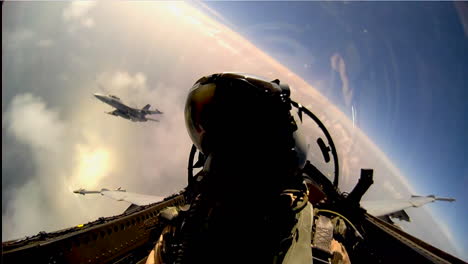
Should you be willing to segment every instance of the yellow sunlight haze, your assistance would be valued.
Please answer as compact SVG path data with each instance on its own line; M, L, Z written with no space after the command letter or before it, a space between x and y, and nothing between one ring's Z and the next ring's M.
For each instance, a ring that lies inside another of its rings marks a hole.
M80 186L86 186L87 188L91 188L98 187L100 180L107 176L110 168L110 152L103 148L99 148L91 149L88 147L78 146L78 171L76 181Z

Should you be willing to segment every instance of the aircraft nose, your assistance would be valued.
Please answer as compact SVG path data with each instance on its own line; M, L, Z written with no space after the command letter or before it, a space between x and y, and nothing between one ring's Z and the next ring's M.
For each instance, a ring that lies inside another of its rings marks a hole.
M98 93L94 93L94 96L98 99L102 101L104 98L104 96L103 95Z

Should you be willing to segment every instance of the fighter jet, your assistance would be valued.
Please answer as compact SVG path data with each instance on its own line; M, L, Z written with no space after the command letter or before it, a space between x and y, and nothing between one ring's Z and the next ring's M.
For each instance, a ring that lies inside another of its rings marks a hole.
M128 119L134 122L145 122L149 120L152 121L159 122L159 120L153 119L145 116L147 115L158 114L164 113L157 109L153 110L150 110L150 104L148 104L141 109L133 108L128 106L122 102L120 98L114 95L106 95L95 93L94 96L101 101L117 109L110 112L105 112L110 115L119 116Z
M297 204L312 203L314 210L313 215L295 230L286 241L299 240L299 229L309 228L313 220L313 228L310 235L313 263L330 263L342 260L343 255L337 255L332 249L333 241L341 243L352 263L467 263L462 260L428 244L389 223L389 217L410 220L404 210L411 207L417 207L435 201L453 201L454 199L433 196L415 196L404 200L364 202L360 200L373 183L373 169L362 169L358 183L350 193L341 192L338 187L340 170L338 160L338 153L330 133L317 116L299 103L291 102L292 107L297 109L300 117L312 119L322 131L326 140L316 140L326 163L334 161L334 179L328 177L315 166L319 161L306 161L301 174L308 186L309 197L297 196L291 192L291 199ZM207 160L193 144L188 161L187 186L179 192L164 198L155 196L132 193L122 189L112 190L107 189L95 190L79 189L73 192L79 195L99 194L118 201L130 202L130 206L120 215L99 218L97 220L54 232L41 232L34 236L8 241L2 243L2 260L6 263L27 263L32 259L37 263L144 263L160 238L169 222L179 221L176 215L178 207L183 218L189 215L198 191L202 189L200 183L208 177L203 169L195 173L195 169L202 168ZM111 102L117 102L119 107L100 98L116 98L108 96L95 96L118 109L113 111L129 115L126 106L117 98ZM261 203L269 203L264 199L252 199L251 207L261 206ZM182 243L168 250L185 250ZM283 96L289 93L287 86L280 86ZM246 240L259 235L255 232L246 234ZM248 222L249 214L242 214ZM198 161L194 161L198 150ZM272 81L279 86L279 80ZM239 246L239 252L244 249ZM122 104L126 108L119 108ZM200 222L204 227L206 223Z

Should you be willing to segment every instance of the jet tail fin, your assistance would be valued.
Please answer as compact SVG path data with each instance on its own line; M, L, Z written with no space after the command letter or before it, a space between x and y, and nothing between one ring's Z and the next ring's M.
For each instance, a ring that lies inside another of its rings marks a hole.
M146 114L161 114L164 113L158 110L159 109L151 110L150 109L151 105L149 104L147 104L147 105L143 107L141 111L145 113Z
M149 104L146 105L141 109L146 112L147 111L150 109L151 105Z

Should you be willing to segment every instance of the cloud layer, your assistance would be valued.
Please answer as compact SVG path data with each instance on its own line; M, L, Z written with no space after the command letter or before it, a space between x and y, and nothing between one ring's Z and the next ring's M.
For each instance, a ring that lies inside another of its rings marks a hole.
M186 164L191 143L186 131L183 114L186 92L197 79L208 74L225 71L249 72L272 79L278 78L291 85L293 98L311 108L330 130L339 151L342 178L340 188L349 191L358 180L360 168L375 168L376 182L366 199L407 197L413 191L407 180L374 144L331 102L303 80L232 30L216 22L184 3L166 2L73 2L66 5L62 3L51 3L43 6L61 7L49 12L50 22L29 29L20 23L5 23L3 27L9 32L5 57L4 83L7 107L3 114L5 118L1 133L8 138L4 145L27 148L27 154L12 152L11 167L27 162L35 164L31 174L18 177L28 179L14 184L16 175L2 166L2 177L10 186L2 186L3 190L10 188L2 197L8 201L2 213L2 240L34 234L42 230L50 231L93 220L98 217L121 213L127 205L96 196L76 196L71 191L78 188L113 188L122 187L133 192L158 195L168 195L178 191L186 184ZM159 123L136 123L106 114L111 108L92 97L94 91L118 95L125 102L135 107L142 107L148 103L164 112ZM87 29L79 34L64 34L55 38L43 37L53 25L60 27L57 32L73 32L79 24ZM344 61L337 56L331 63L341 76L346 76ZM30 8L27 3L7 3L12 12ZM432 239L441 245L450 243L447 238ZM322 169L330 171L330 166L321 163ZM17 56L29 50L30 56ZM350 98L352 94L349 89L344 91ZM33 23L39 17L30 17Z

